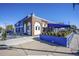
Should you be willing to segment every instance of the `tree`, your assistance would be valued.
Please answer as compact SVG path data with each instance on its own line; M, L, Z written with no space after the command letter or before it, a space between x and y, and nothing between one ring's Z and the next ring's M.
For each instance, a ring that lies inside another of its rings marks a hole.
M13 25L7 25L6 28L7 31L11 31L15 29L14 28Z
M4 32L2 34L2 40L6 40L7 38L7 33L5 29Z
M75 25L71 25L72 30L73 29L77 29L77 26Z
M1 28L0 26L0 33L3 29L2 26Z

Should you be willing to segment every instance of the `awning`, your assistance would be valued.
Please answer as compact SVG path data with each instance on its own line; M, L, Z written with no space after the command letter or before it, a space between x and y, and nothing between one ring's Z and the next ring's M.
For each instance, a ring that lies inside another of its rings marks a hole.
M62 24L53 24L49 23L48 26L48 27L59 28L65 28L70 27L70 25Z

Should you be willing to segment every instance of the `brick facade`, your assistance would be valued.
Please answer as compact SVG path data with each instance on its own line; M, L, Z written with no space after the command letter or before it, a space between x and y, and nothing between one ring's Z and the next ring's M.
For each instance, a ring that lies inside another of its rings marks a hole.
M42 25L47 25L49 23L47 21L42 18L40 18L32 14L32 15L25 20L24 23L25 24L27 25L28 22L32 23L31 24L31 29L30 29L32 37L34 34L34 29L35 31L34 26L35 22L36 22L40 23L41 27L41 33L43 29L43 27L46 27Z

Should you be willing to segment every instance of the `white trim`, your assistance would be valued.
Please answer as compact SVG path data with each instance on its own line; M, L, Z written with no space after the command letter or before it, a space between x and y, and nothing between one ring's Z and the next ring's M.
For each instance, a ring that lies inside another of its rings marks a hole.
M24 33L28 32L26 30L26 24L24 24Z
M31 31L32 27L31 29L31 23L29 21L28 23L27 27L28 25L27 34L30 35L31 35Z
M39 22L35 22L34 27L34 35L40 35L41 33L41 24ZM38 27L40 27L40 30L38 30ZM37 26L37 31L36 29Z
M34 17L41 20L47 21L49 21L45 19L34 15Z

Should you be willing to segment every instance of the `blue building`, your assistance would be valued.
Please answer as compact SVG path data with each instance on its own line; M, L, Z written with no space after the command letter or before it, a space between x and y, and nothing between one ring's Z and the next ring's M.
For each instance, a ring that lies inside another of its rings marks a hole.
M30 16L26 16L26 17L19 21L15 24L15 30L16 34L21 35L26 35L24 34L31 35L40 35L44 27L48 27L47 26L48 23L46 19L42 18L41 18L37 16L33 13L32 12Z
M53 23L49 23L49 21L45 20L47 19L41 18L37 16L33 13L32 12L30 16L26 16L26 17L19 21L15 24L15 30L16 34L21 35L40 35L43 31L45 28L50 28L55 30L53 31L57 31L56 32L63 29L61 28L64 28L65 29L70 27L70 25L62 24Z
M16 34L20 35L27 34L25 33L24 32L24 22L28 17L27 15L26 17L19 21L15 24L15 30Z

